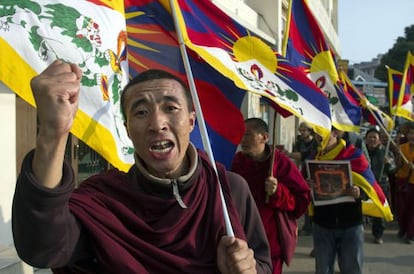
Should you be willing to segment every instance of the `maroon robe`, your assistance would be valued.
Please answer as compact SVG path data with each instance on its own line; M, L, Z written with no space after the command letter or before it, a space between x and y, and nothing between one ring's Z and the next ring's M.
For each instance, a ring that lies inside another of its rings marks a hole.
M266 149L268 154L267 158L262 161L256 161L247 155L240 152L236 154L232 164L231 170L239 174L246 179L258 207L271 249L272 259L276 260L281 258L281 250L278 227L275 216L276 210L284 211L293 217L298 218L305 213L310 202L310 189L301 173L293 162L283 154L276 151L275 160L273 167L273 175L278 181L278 186L275 194L271 195L268 203L265 202L266 193L264 183L269 174L270 165L271 159L270 148L267 144ZM295 247L296 241L293 245Z
M221 236L225 235L225 227L222 207L213 169L203 161L204 168L200 169L200 175L182 195L182 201L189 207L185 209L180 207L175 199L166 199L148 194L141 191L132 191L130 182L144 182L145 178L140 178L138 173L123 174L117 171L111 171L105 174L92 177L82 184L80 188L75 190L70 201L70 209L80 221L89 233L92 240L98 261L103 262L107 268L117 269L120 273L213 273L217 272L216 263L216 245L211 245L212 241L218 242ZM245 239L244 232L229 196L228 181L223 181L222 185L229 206L229 212L235 232L236 237ZM127 176L138 177L131 180Z
M89 178L73 191L73 174L69 164L64 165L61 185L54 189L47 189L38 183L31 170L31 164L33 153L29 153L22 164L22 171L18 179L13 204L13 233L16 249L20 257L31 265L43 268L53 268L56 273L218 273L216 255L218 242L221 236L226 234L222 206L219 195L217 178L205 155L200 154L194 173L181 181L177 180L182 199L187 208L182 208L172 194L171 185L153 182L134 166L128 173L112 170ZM223 191L235 236L241 239L247 239L250 248L254 249L258 273L269 273L270 267L269 247L262 226L257 225L260 219L247 185L237 174L225 171L223 166L218 165Z

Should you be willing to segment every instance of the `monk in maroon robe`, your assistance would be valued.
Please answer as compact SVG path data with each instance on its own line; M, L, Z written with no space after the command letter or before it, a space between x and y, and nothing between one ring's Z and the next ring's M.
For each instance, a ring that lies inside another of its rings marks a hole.
M73 171L64 158L65 147L71 126L77 110L81 73L77 66L56 61L31 82L39 119L39 133L35 149L26 156L17 182L13 205L12 225L16 249L20 257L31 265L42 268L53 268L55 273L245 273L271 273L269 248L260 217L246 182L237 174L226 171L223 166L217 165L218 175L206 156L189 142L189 135L195 124L195 115L187 89L180 79L164 71L150 70L139 75L126 86L121 98L121 108L124 115L127 132L134 145L136 162L127 173L113 169L89 178L75 190ZM220 197L219 182L222 189L227 211L234 235L229 234Z
M256 118L250 118L245 120L246 130L241 143L241 151L236 154L232 164L231 170L240 174L247 181L260 213L270 245L273 267L273 273L278 274L282 273L283 262L290 263L296 243L296 239L295 235L287 239L286 235L281 236L280 226L278 226L278 211L282 211L294 220L306 212L310 201L310 188L293 161L283 154L272 150L267 143L269 139L268 126L262 119ZM298 230L296 222L290 222L294 231ZM274 162L272 162L272 153L275 153L274 158Z

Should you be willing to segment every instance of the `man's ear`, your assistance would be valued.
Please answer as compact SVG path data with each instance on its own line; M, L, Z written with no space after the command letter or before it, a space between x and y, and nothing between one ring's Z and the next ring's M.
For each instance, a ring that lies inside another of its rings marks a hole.
M193 112L190 112L190 120L189 120L191 128L190 132L192 132L193 128L194 130L196 119L196 115L195 111L191 111Z
M267 133L262 133L263 138L263 142L266 143L269 141L269 134Z

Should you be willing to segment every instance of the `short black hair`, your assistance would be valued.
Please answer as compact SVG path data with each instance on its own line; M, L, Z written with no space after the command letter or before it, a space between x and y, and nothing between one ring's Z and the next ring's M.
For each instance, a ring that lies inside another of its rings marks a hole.
M129 82L124 88L121 95L121 113L126 121L125 108L125 95L127 90L134 85L147 81L153 80L164 79L169 79L177 81L182 87L184 91L188 106L189 111L193 111L193 106L191 94L187 86L182 79L175 75L166 71L158 69L150 69L140 73L131 80Z
M376 132L379 136L381 132L380 132L379 128L375 127L372 127L368 129L365 134L365 137L367 137L369 133L375 132L375 134Z
M263 120L259 118L249 118L244 120L245 124L247 123L251 124L254 130L259 133L268 133L269 130L268 127L267 123Z

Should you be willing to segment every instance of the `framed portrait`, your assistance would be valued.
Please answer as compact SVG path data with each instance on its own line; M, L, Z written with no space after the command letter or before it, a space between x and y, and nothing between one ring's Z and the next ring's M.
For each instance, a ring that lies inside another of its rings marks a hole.
M352 173L349 161L330 161L308 160L306 162L307 173L312 182L311 187L313 202L315 206L347 202L355 202L354 198L348 194L346 190L352 187Z

